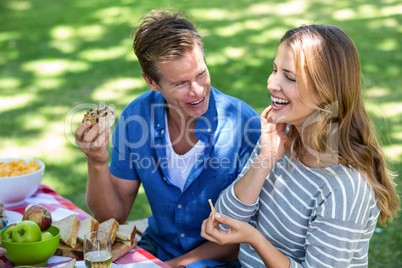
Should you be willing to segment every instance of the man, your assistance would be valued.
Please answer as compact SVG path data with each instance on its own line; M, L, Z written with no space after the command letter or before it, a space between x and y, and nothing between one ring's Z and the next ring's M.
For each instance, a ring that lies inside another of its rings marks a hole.
M121 114L114 132L110 168L107 163L109 157L105 148L108 144L110 129L98 135L99 125L88 131L89 124L83 123L76 129L76 140L87 157L88 171L87 203L94 216L100 221L114 217L120 222L124 222L129 214L141 183L142 183L151 207L153 215L148 218L149 227L138 244L171 266L186 265L198 260L211 260L226 261L237 257L238 245L221 246L204 240L200 235L201 225L204 218L208 217L210 210L208 199L216 201L221 191L233 182L241 171L260 136L260 117L251 107L237 99L223 94L211 86L210 77L204 56L203 45L199 34L184 12L178 11L165 10L153 12L144 18L134 35L134 50L142 68L142 76L151 90L132 101Z

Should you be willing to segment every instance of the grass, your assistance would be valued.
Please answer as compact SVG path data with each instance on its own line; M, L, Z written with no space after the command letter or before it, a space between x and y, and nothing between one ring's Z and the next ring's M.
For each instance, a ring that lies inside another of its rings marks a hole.
M206 56L214 87L243 100L260 112L268 105L269 97L266 87L266 82L279 40L285 31L305 23L324 23L338 25L347 32L354 41L359 51L366 88L364 92L366 106L379 134L389 161L396 172L402 174L402 94L399 88L401 77L402 6L398 0L357 0L343 1L333 0L323 1L315 0L307 1L239 0L204 1L136 0L51 1L29 0L2 0L0 7L0 157L31 156L42 159L46 164L46 172L43 182L52 187L85 211L86 167L85 157L74 143L73 133L88 106L101 103L113 105L118 113L134 98L148 90L140 75L140 68L131 48L130 33L141 16L150 10L172 6L190 11L204 36ZM374 234L370 247L370 267L402 267L402 220L398 219ZM151 213L142 188L130 215L129 220L145 217Z

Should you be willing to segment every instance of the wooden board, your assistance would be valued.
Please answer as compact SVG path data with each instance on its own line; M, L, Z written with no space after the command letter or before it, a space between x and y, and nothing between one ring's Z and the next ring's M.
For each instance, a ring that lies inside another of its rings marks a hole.
M54 255L60 256L71 257L75 258L84 259L83 254L83 244L79 242L78 242L75 248L73 249L70 247L62 243L59 243L58 249L56 251ZM132 241L123 242L119 241L115 241L112 246L112 261L114 261L120 258L137 245L137 239Z

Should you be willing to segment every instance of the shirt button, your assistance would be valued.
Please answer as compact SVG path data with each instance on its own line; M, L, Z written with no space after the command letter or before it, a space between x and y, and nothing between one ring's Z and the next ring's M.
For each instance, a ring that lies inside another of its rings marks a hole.
M157 127L161 126L159 125L161 124L157 124Z
M182 208L182 204L178 204L177 208L178 207L180 210Z
M164 134L164 130L162 128L161 133Z
M166 177L163 177L163 179L166 183Z
M181 237L184 238L185 237L185 233L181 233Z

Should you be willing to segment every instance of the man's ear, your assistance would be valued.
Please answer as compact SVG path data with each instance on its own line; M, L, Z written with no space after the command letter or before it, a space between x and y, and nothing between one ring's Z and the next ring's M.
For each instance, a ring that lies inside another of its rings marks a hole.
M153 91L159 91L160 89L159 90L159 85L151 78L143 72L141 72L142 77L143 77L147 84L149 88Z

